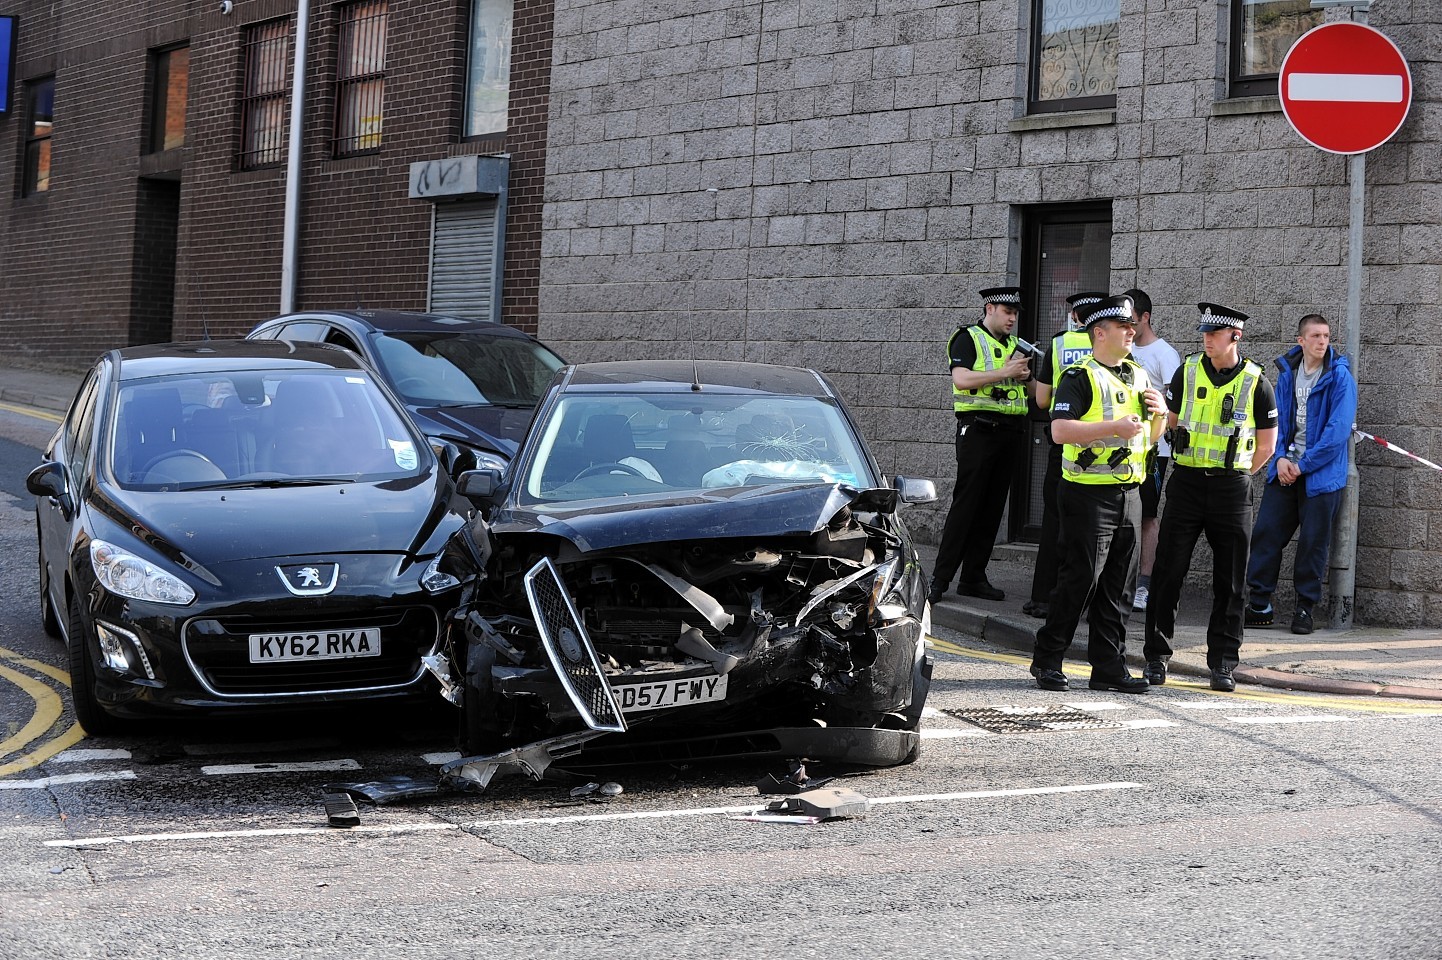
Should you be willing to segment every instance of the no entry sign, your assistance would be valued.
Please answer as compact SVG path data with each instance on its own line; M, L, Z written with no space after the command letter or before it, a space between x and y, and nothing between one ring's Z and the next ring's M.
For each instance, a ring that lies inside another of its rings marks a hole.
M1409 68L1399 49L1387 36L1370 27L1345 21L1321 25L1302 35L1287 52L1279 76L1279 97L1289 123L1306 141L1323 150L1341 154L1364 153L1386 142L1399 129L1409 110L1412 90Z

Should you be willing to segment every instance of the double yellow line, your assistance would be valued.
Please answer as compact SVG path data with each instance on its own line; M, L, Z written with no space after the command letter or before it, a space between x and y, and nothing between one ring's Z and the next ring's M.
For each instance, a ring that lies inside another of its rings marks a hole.
M62 415L55 413L30 407L21 406L5 402L0 402L0 410L11 412L59 424L63 419Z
M1319 709L1397 715L1436 714L1441 707L1434 703L1411 703L1356 696L1331 696L1294 691L1239 689L1233 693L1211 691L1209 683L1184 680L1174 674L1167 679L1167 687L1199 692L1207 695L1247 701ZM990 662L1012 665L1025 669L1031 662L1028 656L971 649L933 636L927 642L936 650L953 655ZM1090 678L1089 664L1068 662L1066 669L1069 674L1083 678Z
M0 761L18 752L19 758L9 762L0 762L0 777L34 768L84 739L85 735L77 723L64 724L64 703L60 694L50 685L34 675L39 674L52 680L61 688L68 689L69 679L65 672L0 646L0 678L19 688L35 702L35 709L29 720L14 734L0 742ZM47 734L58 729L58 733L50 740L43 741ZM16 665L29 673L14 669L5 663ZM31 745L38 742L39 746L26 752Z

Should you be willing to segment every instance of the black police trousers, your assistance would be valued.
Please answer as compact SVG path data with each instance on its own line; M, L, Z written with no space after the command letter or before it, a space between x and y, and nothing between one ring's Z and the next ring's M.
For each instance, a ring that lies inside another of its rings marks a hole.
M1125 672L1125 638L1139 562L1140 494L1136 485L1084 484L1063 479L1057 490L1059 521L1064 530L1058 577L1046 622L1036 635L1032 664L1037 668L1060 670L1065 653L1073 640L1083 608L1088 608L1088 658L1096 678L1116 678Z
M932 592L944 592L960 567L963 583L984 580L1012 481L1015 465L1024 447L1026 417L996 414L983 419L968 416L958 419L956 440L957 476L933 571Z
M1204 533L1213 553L1212 605L1207 634L1208 668L1231 670L1238 665L1243 632L1244 585L1248 560L1252 512L1252 486L1249 474L1240 470L1203 470L1174 463L1160 522L1159 538L1145 620L1144 655L1148 661L1170 659L1181 592L1198 537Z
M1062 550L1062 531L1057 502L1058 490L1062 482L1063 445L1053 443L1049 445L1042 489L1043 515L1031 589L1030 600L1040 603L1049 603L1057 582L1059 562Z

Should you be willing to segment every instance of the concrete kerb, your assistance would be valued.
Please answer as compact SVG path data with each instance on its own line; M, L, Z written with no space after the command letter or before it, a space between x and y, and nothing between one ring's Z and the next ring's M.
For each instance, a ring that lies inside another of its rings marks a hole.
M1317 677L1259 667L1238 667L1232 674L1239 683L1283 689L1336 695L1369 696L1436 701L1442 701L1442 691L1413 686ZM1033 649L1037 628L1008 617L986 613L948 601L932 605L932 623L1020 653L1030 654ZM1210 672L1205 665L1175 658L1168 664L1171 673L1193 677L1209 677ZM1133 655L1128 658L1130 664L1140 669L1146 661Z

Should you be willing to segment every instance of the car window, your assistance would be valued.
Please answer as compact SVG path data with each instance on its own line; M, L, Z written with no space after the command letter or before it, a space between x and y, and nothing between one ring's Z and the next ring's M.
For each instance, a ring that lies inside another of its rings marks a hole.
M321 342L330 328L321 321L300 321L286 324L277 335L275 339L294 342Z
M427 448L420 444L406 420L363 371L231 371L179 377L153 378L122 386L109 460L120 485L137 489L177 489L285 481L376 481L417 474L429 464Z
M64 427L66 459L72 478L83 477L85 470L84 465L92 445L99 380L98 376L92 371L78 392Z
M867 459L843 414L834 403L819 398L759 395L709 394L700 397L593 395L564 397L538 427L538 440L521 481L522 498L531 502L563 502L605 497L776 484L842 483L869 487L873 481Z
M392 386L409 403L421 406L438 406L462 404L488 404L533 408L563 361L545 346L530 339L473 334L437 335L429 332L378 335L374 341L379 362Z
M357 354L361 352L358 345L349 335L342 331L334 328L329 328L326 334L324 342L328 344L336 345Z

